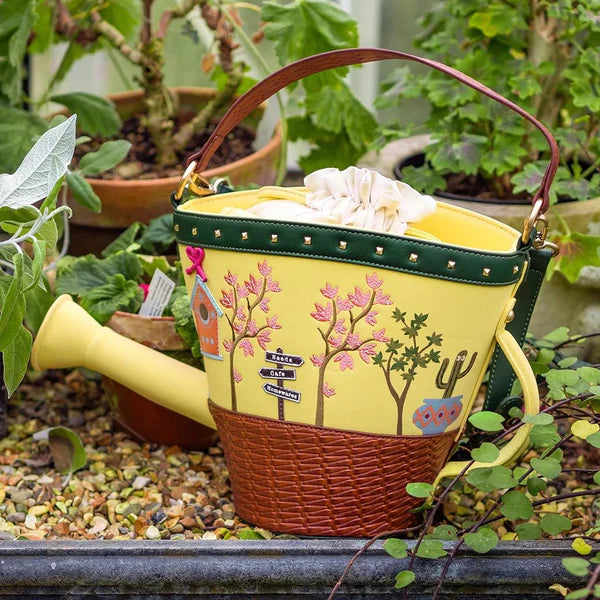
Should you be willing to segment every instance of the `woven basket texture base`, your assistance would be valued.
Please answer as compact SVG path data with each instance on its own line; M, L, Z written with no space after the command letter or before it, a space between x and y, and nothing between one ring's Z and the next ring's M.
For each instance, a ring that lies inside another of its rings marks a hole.
M410 511L421 504L423 500L407 495L405 485L411 482L432 482L445 463L452 448L456 432L427 436L397 436L362 433L293 423L233 412L210 402L210 409L218 428L226 457L237 514L245 520L275 532L304 535L368 537L387 531L401 529L414 525L415 517Z

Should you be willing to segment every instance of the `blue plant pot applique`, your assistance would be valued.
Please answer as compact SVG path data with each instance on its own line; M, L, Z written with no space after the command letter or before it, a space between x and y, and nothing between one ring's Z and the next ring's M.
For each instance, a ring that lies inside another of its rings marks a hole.
M460 416L463 405L461 395L451 397L438 399L424 399L423 404L413 413L413 423L426 435L439 434L444 432Z

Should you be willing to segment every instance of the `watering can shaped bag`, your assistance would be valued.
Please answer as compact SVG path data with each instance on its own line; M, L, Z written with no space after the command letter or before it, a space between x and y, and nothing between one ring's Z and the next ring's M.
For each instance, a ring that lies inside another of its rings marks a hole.
M410 512L420 501L404 492L407 482L432 481L459 473L465 463L446 461L463 428L496 345L501 348L522 385L526 414L539 411L536 380L518 343L505 328L512 315L516 293L527 269L532 243L544 244L533 228L548 207L548 191L558 160L556 144L547 129L521 108L463 74L439 63L392 50L353 48L310 57L280 69L239 98L222 119L201 151L193 156L174 198L174 226L203 354L206 373L170 359L99 326L67 297L59 298L47 316L35 344L32 361L37 368L83 365L101 372L164 406L218 429L224 447L237 512L243 519L274 531L316 535L362 536L408 526L413 518ZM552 158L523 233L487 217L439 202L436 211L419 223L419 237L377 233L354 228L229 216L220 212L226 207L246 209L266 199L288 199L303 203L304 188L267 188L227 193L212 188L199 176L226 135L261 102L299 78L334 67L395 58L414 60L444 72L509 107L540 129L552 147ZM529 429L526 425L503 447L495 464L507 463L523 449ZM179 204L182 193L190 193L193 198Z

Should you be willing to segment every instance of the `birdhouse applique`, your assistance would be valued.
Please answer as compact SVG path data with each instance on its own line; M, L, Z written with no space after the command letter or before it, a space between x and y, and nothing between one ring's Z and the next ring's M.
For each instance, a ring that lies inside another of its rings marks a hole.
M224 360L219 351L219 335L218 320L223 314L217 302L212 295L205 282L197 274L191 298L191 307L194 318L203 356L219 360Z

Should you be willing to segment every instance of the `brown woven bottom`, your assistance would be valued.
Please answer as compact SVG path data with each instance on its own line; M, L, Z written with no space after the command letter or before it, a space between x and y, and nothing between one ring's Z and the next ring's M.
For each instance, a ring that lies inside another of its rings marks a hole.
M409 512L423 501L412 497L405 492L406 484L412 482L432 482L447 460L456 432L427 436L399 436L370 434L292 423L238 413L220 407L211 402L210 409L221 437L228 466L236 511L243 519L272 531L317 536L372 536L382 532L412 526L415 516Z

